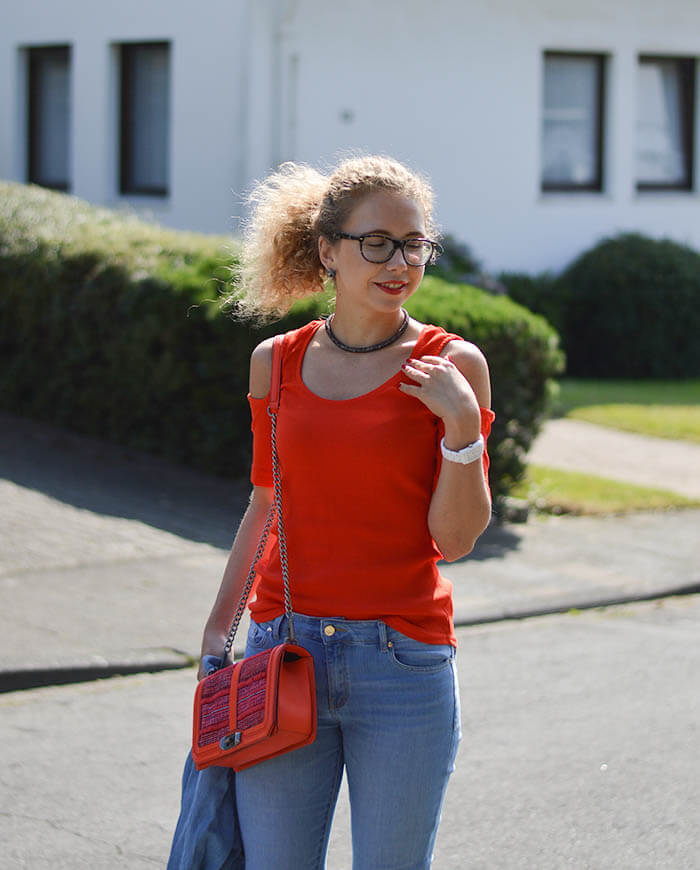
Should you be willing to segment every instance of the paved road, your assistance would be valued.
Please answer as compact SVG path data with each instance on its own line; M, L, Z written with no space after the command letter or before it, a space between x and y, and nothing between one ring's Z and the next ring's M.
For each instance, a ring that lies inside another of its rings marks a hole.
M464 737L449 790L433 870L696 870L700 867L700 647L700 596L459 629L459 659ZM0 866L5 870L142 870L163 868L178 807L178 775L187 745L194 674L192 669L0 695ZM328 863L329 870L351 870L348 811L344 796L337 814Z

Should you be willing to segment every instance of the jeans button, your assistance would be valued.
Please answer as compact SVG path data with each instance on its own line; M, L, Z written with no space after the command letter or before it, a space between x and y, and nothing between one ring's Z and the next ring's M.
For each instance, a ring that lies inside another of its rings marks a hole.
M329 637L330 637L334 635L336 630L334 626L332 625L327 625L324 629L324 634Z

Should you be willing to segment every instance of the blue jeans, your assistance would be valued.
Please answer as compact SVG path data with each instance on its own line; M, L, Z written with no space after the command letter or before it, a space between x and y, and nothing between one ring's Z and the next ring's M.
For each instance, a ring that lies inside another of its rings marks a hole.
M322 870L343 769L347 775L350 796L354 870L423 870L430 867L445 789L452 770L460 736L460 716L454 647L446 645L425 644L407 637L380 621L360 621L294 615L297 642L313 654L317 689L318 733L314 743L235 774L236 795L247 870ZM266 623L251 623L246 651L248 656L284 641L287 619L283 616Z

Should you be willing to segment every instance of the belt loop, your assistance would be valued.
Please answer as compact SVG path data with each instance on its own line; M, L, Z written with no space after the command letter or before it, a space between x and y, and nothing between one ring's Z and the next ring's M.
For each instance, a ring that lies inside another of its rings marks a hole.
M387 637L387 624L380 620L377 622L378 630L379 645L382 652L388 652Z
M283 614L274 620L273 627L273 638L277 641L281 638L285 637L286 627L286 614Z

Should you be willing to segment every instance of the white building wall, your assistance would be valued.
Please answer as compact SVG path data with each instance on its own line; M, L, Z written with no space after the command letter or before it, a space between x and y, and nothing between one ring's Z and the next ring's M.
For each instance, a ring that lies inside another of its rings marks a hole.
M246 150L242 63L250 35L245 31L246 3L235 0L205 0L195 5L165 0L121 0L120 4L94 3L77 0L54 3L49 0L26 0L3 12L3 25L0 35L0 57L5 74L0 85L0 177L25 180L26 126L24 103L27 95L21 49L46 44L69 44L72 52L72 193L96 203L139 210L168 225L211 232L228 232L237 208L232 191L244 187L247 180ZM119 151L118 106L119 94L118 43L137 41L170 41L170 193L168 197L123 196L118 193Z
M637 64L640 53L700 57L700 5L693 0L591 0L430 0L356 0L350 5L321 0L202 0L194 6L181 0L124 0L119 4L94 4L81 0L25 0L4 13L0 49L0 176L23 180L25 144L21 46L66 42L73 47L73 193L93 201L150 210L156 219L177 227L227 233L242 210L241 197L252 181L286 158L325 165L349 149L390 153L431 175L437 194L437 217L444 230L467 242L488 269L556 270L599 238L621 230L637 230L656 236L668 235L700 248L700 104L696 109L696 183L693 192L638 193L634 178ZM587 51L608 55L603 193L541 193L540 184L543 51L547 50ZM118 196L117 43L130 40L171 41L171 117L170 194L166 199Z
M700 203L697 180L700 175L700 104L696 109L696 184L693 192L637 193L634 180L637 63L639 54L700 56L700 4L675 0L663 5L635 0L581 4L580 0L491 0L412 2L397 0L357 0L352 4L330 4L317 0L300 0L293 24L287 28L284 51L300 57L297 146L288 156L306 160L328 159L345 147L389 152L430 174L438 195L438 217L444 229L467 242L488 269L557 269L599 238L623 230L638 230L656 236L668 235L700 248ZM542 193L540 189L540 154L543 54L548 49L608 54L603 193Z

